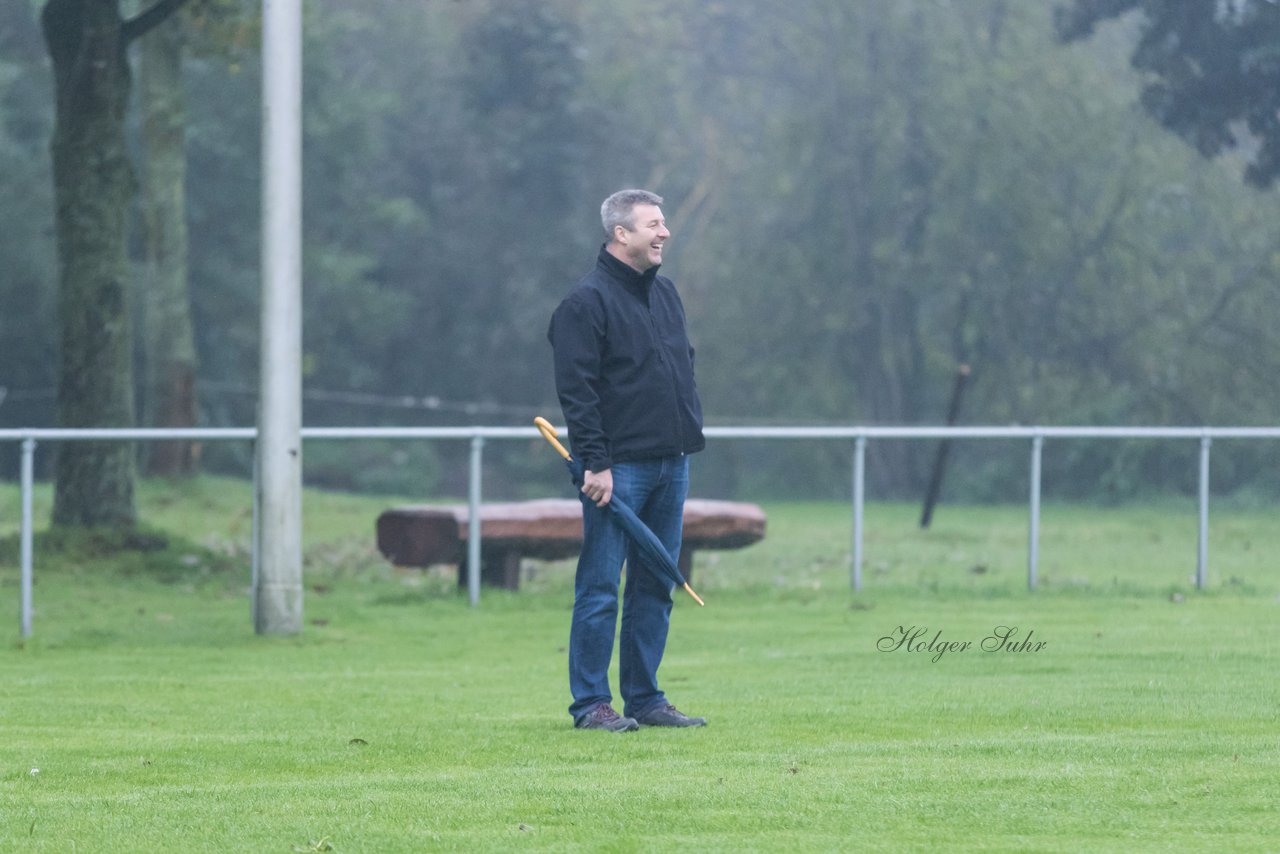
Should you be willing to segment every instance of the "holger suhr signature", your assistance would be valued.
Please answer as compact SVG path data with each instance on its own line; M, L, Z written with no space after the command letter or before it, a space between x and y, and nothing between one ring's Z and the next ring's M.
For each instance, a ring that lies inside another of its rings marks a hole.
M937 663L946 653L964 653L974 648L974 641L944 640L942 630L938 630L931 635L928 627L907 626L899 625L893 632L880 638L875 645L880 652L894 652L898 651L932 653L931 661ZM1035 630L1029 630L1021 638L1019 627L1002 625L994 628L991 633L976 643L981 652L1033 653L1042 651L1049 642L1033 640Z

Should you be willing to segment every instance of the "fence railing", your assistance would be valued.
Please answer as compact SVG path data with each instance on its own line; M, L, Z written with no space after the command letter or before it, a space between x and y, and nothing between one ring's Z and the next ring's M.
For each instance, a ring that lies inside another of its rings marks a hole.
M1045 439L1144 439L1197 441L1199 445L1196 586L1203 589L1207 580L1210 448L1214 439L1280 439L1280 427L935 427L851 426L847 427L709 427L704 431L709 439L800 440L848 441L852 443L852 523L850 583L854 592L862 589L866 444L872 440L1020 439L1030 441L1027 582L1031 590L1037 585L1042 459ZM21 442L20 605L20 633L27 638L32 632L34 548L32 508L35 451L40 442L109 441L255 441L256 428L142 428L84 429L32 428L28 429L0 429L0 440ZM484 446L487 440L536 439L540 435L534 427L303 427L302 439L354 440L367 439L430 440L470 440L469 488L468 589L471 605L479 604L481 547L480 514ZM253 574L257 578L257 487L254 483L255 523Z

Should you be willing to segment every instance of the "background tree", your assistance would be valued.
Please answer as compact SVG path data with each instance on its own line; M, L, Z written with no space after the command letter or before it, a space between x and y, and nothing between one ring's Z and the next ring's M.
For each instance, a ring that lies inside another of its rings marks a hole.
M122 19L118 2L88 2L84 0L47 0L42 13L43 32L55 73L56 110L52 155L59 264L59 316L62 333L58 399L59 424L68 427L119 427L133 424L132 341L126 249L126 216L134 184L124 142L124 120L131 80L126 53L129 44L172 14L186 0L161 0L131 20ZM133 524L134 451L128 444L87 442L66 444L59 454L54 513L54 523L76 525Z
M181 15L175 15L139 40L138 63L139 70L138 103L142 126L141 223L143 255L140 296L144 370L142 401L143 423L149 426L179 428L197 425L196 386L197 361L189 292L185 138L187 121L186 100L182 76L185 35ZM198 444L184 441L164 441L151 444L144 459L147 474L171 476L192 474L196 470Z
M1138 29L1130 60L1143 79L1141 103L1150 115L1209 159L1234 151L1243 162L1244 181L1257 189L1271 188L1280 176L1280 6L1270 0L1186 3L1169 0L1078 0L1055 9L1056 33L1065 43L1104 38L1098 26L1109 20L1131 18ZM1159 201L1165 250L1171 254L1156 261L1172 286L1159 312L1148 321L1169 330L1172 317L1179 317L1185 346L1171 348L1169 339L1150 342L1165 358L1147 356L1153 387L1164 390L1178 416L1193 423L1211 423L1223 409L1216 394L1207 403L1191 389L1212 387L1204 379L1213 372L1227 382L1247 420L1270 419L1254 404L1273 400L1271 377L1280 365L1277 346L1264 327L1274 323L1280 259L1273 251L1275 237L1228 225L1233 216L1195 216L1207 195L1218 195L1222 212L1235 208L1246 221L1256 200L1239 198L1197 168L1188 181L1168 185ZM1263 463L1257 448L1226 456L1224 482L1238 484ZM1177 299L1189 292L1199 292L1189 300Z
M260 11L245 0L197 0L138 40L137 63L139 82L135 107L140 160L138 206L140 304L138 313L142 372L141 383L141 421L148 426L178 428L195 426L199 419L197 387L198 360L190 285L189 207L187 197L187 134L190 123L184 71L190 57L233 65L250 49L256 48ZM190 475L197 471L200 443L170 440L152 443L144 457L146 474L167 476Z
M698 354L700 388L712 423L933 423L941 418L957 361L974 365L964 417L982 423L1272 423L1280 394L1269 379L1280 368L1274 236L1280 198L1240 191L1236 171L1253 148L1203 159L1135 106L1146 78L1127 61L1144 33L1140 14L1063 47L1050 6L1002 0L898 0L892 3L655 0L640 11L597 0L538 0L513 15L504 3L312 2L305 20L304 149L305 412L307 424L526 424L533 411L556 412L545 319L599 247L598 201L621 185L651 186L663 193L674 234L664 266L681 285ZM259 74L251 24L227 51L189 50L184 58L190 299L197 364L198 420L211 425L253 424L258 340ZM48 162L37 141L54 120L46 106L49 71L18 37L0 60L0 182L0 244L18 263L0 270L0 385L38 393L54 339ZM758 445L717 442L699 461L699 490L718 495L847 496L849 449L841 444ZM306 475L310 483L420 495L459 492L467 456L431 443L308 444ZM1075 443L1055 447L1044 463L1049 495L1125 498L1147 488L1186 490L1194 478L1194 447ZM1026 454L989 441L957 445L947 488L968 499L1022 497ZM486 494L516 496L556 485L540 447L493 443ZM920 443L871 444L872 495L918 496L931 449ZM1215 488L1280 491L1259 445L1224 443L1214 451ZM205 448L205 469L248 474L248 445L221 442ZM51 412L0 402L0 424L47 423ZM0 16L32 31L32 2L6 5ZM1243 4L1206 4L1244 14Z
M1141 103L1162 124L1195 146L1207 158L1238 147L1248 151L1250 160L1244 172L1247 182L1262 189L1271 186L1280 176L1280 6L1272 0L1227 0L1223 2L1184 2L1180 0L1075 0L1074 4L1057 7L1054 17L1060 37L1068 42L1090 36L1100 22L1141 11L1142 28L1132 55L1132 65L1147 77Z
M36 16L37 7L31 2L0 3L0 259L0 361L0 425L49 424L57 378L57 355L55 290L50 286L54 279L56 263L53 229L52 182L48 148L52 125L51 86ZM0 473L17 476L17 446L0 448Z

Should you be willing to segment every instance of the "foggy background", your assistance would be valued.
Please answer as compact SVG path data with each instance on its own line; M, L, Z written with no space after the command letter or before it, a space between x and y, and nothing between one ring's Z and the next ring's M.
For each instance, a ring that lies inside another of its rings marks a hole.
M1274 425L1280 394L1278 197L1241 181L1245 150L1209 161L1162 127L1139 105L1143 78L1129 66L1138 28L1129 18L1104 24L1091 39L1064 45L1055 37L1051 4L986 0L652 2L636 5L591 1L308 0L304 52L304 422L308 425L527 425L536 413L560 422L545 326L561 295L590 268L603 237L597 209L609 192L634 185L661 193L671 233L663 267L684 297L708 425L941 424L959 363L972 366L961 424ZM216 427L256 423L259 296L260 44L253 6L218 0L183 44L189 302L198 423ZM54 426L59 337L49 140L54 120L51 69L38 28L39 3L19 0L0 7L0 427ZM709 497L840 497L849 494L849 443L720 442L696 460L694 493ZM1196 444L1068 441L1045 449L1046 496L1110 501L1195 491ZM304 473L312 485L427 497L462 493L467 456L463 442L308 442ZM954 446L944 495L956 501L1022 500L1026 481L1026 447L987 440ZM564 488L561 466L534 440L486 447L486 497L526 497ZM1274 447L1258 441L1214 445L1213 491L1247 503L1280 497ZM867 448L870 497L920 497L936 450L932 442L874 442ZM135 299L139 423L159 423L147 390L148 342L166 332ZM203 471L248 473L249 446L207 443L200 454ZM140 226L130 251L145 293L145 240ZM17 448L3 447L0 474L14 476ZM145 160L136 109L130 143Z

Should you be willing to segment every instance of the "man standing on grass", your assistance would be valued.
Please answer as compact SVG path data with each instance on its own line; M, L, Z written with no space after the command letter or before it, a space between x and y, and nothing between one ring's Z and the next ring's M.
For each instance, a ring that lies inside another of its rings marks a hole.
M673 584L648 567L624 531L609 518L606 506L615 495L632 507L674 557L679 554L688 481L688 454L703 449L702 415L693 374L694 352L687 338L683 305L671 281L657 274L668 232L660 207L663 198L643 190L623 190L608 197L600 209L607 241L599 252L594 269L578 282L552 315L548 336L554 351L555 379L575 458L584 464L583 503L584 542L577 569L569 651L571 714L577 727L622 732L645 726L703 726L706 719L686 717L668 702L656 681L668 634ZM619 583L624 559L628 568L622 603L619 668L623 716L612 709L608 674L617 620Z

